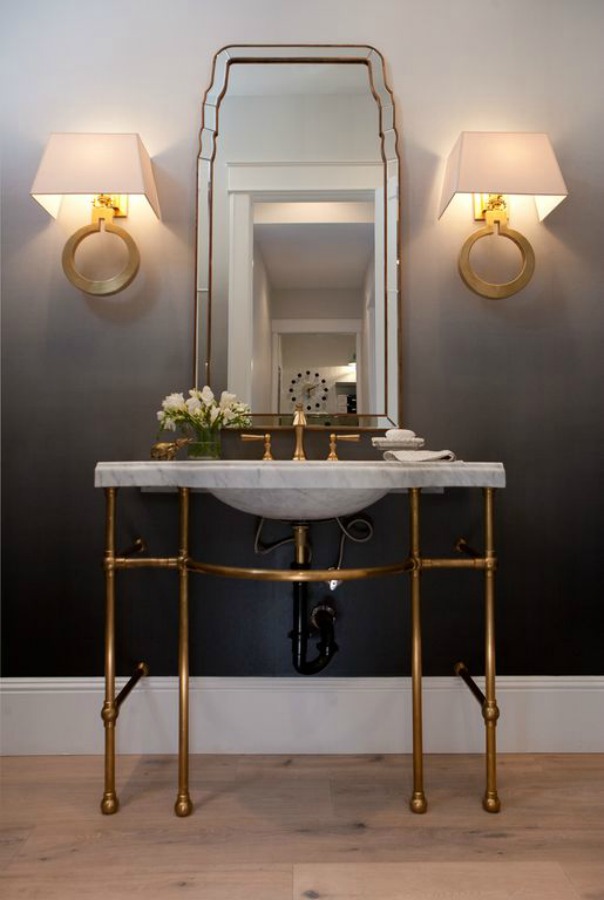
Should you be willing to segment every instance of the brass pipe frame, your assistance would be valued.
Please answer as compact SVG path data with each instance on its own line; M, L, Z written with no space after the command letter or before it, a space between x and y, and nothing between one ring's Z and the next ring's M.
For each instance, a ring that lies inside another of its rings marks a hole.
M459 559L455 558L421 558L417 563L420 569L465 569L484 570L494 568L496 564L495 559L481 558L463 558Z
M411 650L412 690L413 744L413 793L409 804L412 812L423 815L427 809L427 802L424 791L423 778L422 694L422 649L421 626L421 561L420 538L420 489L412 487L409 491L410 560L414 563L410 572L411 588L412 643Z
M165 568L178 569L180 564L179 557L154 558L150 557L141 558L121 557L114 558L114 567L121 569L156 568Z
M104 767L104 791L101 803L102 814L108 815L116 813L119 807L115 782L115 730L118 711L115 699L115 547L116 501L117 488L105 488L106 508L105 531L105 556L104 560L105 574L105 695L101 715L104 724L105 742Z
M197 562L189 558L186 564L189 571L205 574L240 579L246 579L266 581L301 582L313 582L330 581L334 576L334 569L298 570L258 569L251 569ZM410 571L414 566L414 561L407 559L399 563L378 567L337 570L337 577L339 581L343 581L376 577L382 577L399 574Z
M179 627L178 650L179 694L179 735L178 758L178 793L174 808L175 814L179 817L185 817L191 814L193 807L189 792L189 589L188 581L189 571L188 564L189 544L190 488L179 488Z
M113 814L120 808L115 786L115 730L119 707L134 685L146 672L144 663L139 664L140 673L133 676L115 700L115 574L117 570L149 567L178 569L179 575L179 633L178 646L179 702L178 793L174 809L178 817L190 816L193 808L189 792L189 588L188 577L191 572L241 579L292 582L329 581L334 570L284 570L248 569L197 562L189 557L190 503L190 488L179 488L179 557L145 558L116 557L115 549L116 505L117 488L106 488L105 569L106 586L105 661L105 697L101 714L105 728L105 788L100 808L104 814ZM496 787L496 725L499 714L495 696L495 651L494 578L497 567L493 537L494 488L483 488L484 512L484 557L440 559L422 558L420 543L420 488L411 488L409 492L410 556L401 562L385 566L338 570L338 579L344 581L409 573L411 580L412 645L411 650L413 724L413 792L409 806L414 813L426 813L427 805L423 783L422 684L421 577L423 569L471 569L484 571L485 629L485 693L482 707L486 736L486 788L483 800L484 810L497 813L501 806ZM305 562L308 543L308 525L298 523L294 527L296 559ZM457 669L466 666L458 662L454 671L467 682L473 679ZM482 700L480 689L476 686L475 697Z
M486 568L484 574L485 616L485 701L482 708L486 734L486 788L482 807L488 812L495 813L499 812L501 805L497 792L496 781L496 727L500 712L496 703L495 684L495 626L494 605L495 599L494 588L495 564ZM484 520L484 546L486 559L495 562L494 541L494 489L484 487L483 492Z

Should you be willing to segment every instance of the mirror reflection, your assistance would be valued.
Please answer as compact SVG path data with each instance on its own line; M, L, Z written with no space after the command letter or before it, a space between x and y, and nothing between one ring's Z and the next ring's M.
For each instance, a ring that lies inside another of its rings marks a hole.
M254 413L290 415L296 402L303 402L306 413L329 418L374 416L375 425L399 420L398 247L398 162L390 93L384 84L382 58L370 48L241 48L226 48L216 56L214 78L205 98L199 164L198 278L195 381L207 380L216 390L226 388L251 405Z

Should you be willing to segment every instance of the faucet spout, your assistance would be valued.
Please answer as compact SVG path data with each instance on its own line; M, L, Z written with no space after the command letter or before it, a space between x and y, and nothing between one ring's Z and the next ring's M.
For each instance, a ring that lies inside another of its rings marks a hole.
M293 460L306 460L304 448L304 433L307 423L302 404L296 404L292 425L293 425L295 436L295 444Z

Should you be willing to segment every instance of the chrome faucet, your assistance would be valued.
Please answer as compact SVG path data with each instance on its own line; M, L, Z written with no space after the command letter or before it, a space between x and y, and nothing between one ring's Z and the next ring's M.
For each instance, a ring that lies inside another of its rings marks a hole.
M293 460L301 461L306 460L304 448L304 430L307 425L306 417L304 413L302 404L296 404L293 420L293 425L295 436L295 444Z

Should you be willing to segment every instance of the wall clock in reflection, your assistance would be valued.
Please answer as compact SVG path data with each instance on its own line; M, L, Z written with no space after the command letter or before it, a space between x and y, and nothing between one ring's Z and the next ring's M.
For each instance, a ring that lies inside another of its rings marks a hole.
M293 406L299 403L303 404L304 411L310 413L320 413L326 411L329 390L325 378L317 371L306 370L297 373L296 377L292 378L288 390L289 399Z

